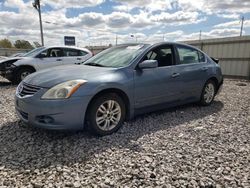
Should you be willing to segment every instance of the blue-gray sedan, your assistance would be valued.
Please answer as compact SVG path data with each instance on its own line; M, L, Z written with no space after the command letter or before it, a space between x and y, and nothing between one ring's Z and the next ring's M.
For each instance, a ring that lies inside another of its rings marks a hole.
M198 102L203 105L210 105L221 87L223 80L221 69L217 63L207 55L198 49L187 45L176 43L159 43L154 45L146 44L125 44L110 48L98 54L81 65L63 66L44 70L33 74L24 79L18 86L16 91L15 104L17 113L21 120L33 126L47 129L66 130L76 130L83 129L85 126L94 133L98 135L108 135L118 130L126 119L130 119L139 114L159 109L181 105L187 103Z

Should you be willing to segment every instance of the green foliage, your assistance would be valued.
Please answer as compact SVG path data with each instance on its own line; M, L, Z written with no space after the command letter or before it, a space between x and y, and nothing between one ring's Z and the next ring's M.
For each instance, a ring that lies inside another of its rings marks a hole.
M1 41L0 39L0 48L12 48L13 46L10 40L6 39L2 39Z
M29 41L23 40L16 40L14 44L15 47L19 49L32 49L35 48L31 45Z

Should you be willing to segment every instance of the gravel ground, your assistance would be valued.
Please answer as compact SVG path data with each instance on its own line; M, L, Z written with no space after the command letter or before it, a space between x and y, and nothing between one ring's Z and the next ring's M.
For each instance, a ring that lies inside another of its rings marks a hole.
M15 88L1 78L0 81L0 187L105 187L228 187L250 187L250 82L238 80L226 80L221 94L215 98L215 102L210 107L200 107L193 104L141 116L132 121L128 122L116 134L100 138L94 137L85 132L72 133L52 132L31 128L19 122L14 110L13 99Z

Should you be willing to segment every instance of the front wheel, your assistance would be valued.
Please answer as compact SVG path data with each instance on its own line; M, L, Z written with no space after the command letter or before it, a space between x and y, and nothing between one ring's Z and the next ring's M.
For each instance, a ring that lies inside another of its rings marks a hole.
M208 81L207 81L204 87L201 95L200 104L206 106L210 105L213 101L214 97L215 97L216 89L214 81L210 80Z
M30 68L20 68L17 72L13 81L13 82L17 84L19 83L26 77L34 72L34 70Z
M125 105L122 99L116 94L112 93L110 94L106 94L95 99L90 106L89 112L87 114L87 119L89 124L89 128L91 132L97 135L103 136L111 134L117 131L122 125L125 119L126 110Z

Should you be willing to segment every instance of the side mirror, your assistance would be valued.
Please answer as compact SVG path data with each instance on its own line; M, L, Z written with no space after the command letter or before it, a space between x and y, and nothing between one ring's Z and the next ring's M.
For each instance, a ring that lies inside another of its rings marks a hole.
M42 54L39 54L35 57L38 58L42 58L40 59L45 58L47 57L45 54L41 53Z
M154 68L158 67L158 61L156 60L146 60L144 61L140 63L139 63L138 67L141 69L145 69Z

